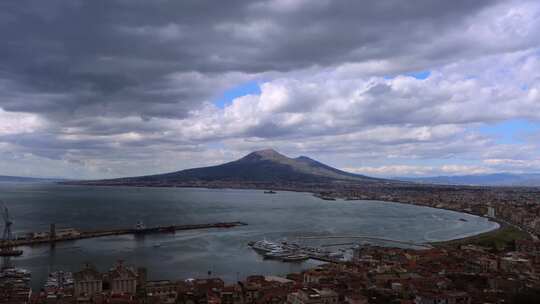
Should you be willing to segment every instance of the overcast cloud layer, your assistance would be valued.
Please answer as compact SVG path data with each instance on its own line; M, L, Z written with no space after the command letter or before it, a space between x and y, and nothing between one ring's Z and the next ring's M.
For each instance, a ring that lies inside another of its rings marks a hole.
M123 0L79 1L73 0L27 1L0 1L0 175L51 176L77 178L101 178L165 172L229 161L255 149L272 147L292 156L304 154L346 170L377 176L458 174L501 172L540 172L540 3L536 1L472 1L468 0L382 1L281 0L263 1L169 1ZM227 91L254 82L258 83L261 94L250 94L216 105Z

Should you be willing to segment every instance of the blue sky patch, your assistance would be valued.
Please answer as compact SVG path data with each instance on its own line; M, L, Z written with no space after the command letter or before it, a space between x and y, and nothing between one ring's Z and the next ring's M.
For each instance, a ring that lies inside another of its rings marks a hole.
M408 76L414 77L414 78L422 80L426 79L431 75L431 71L427 70L425 71L421 71L411 72L403 74L403 75ZM392 79L396 77L398 75L394 75L390 76L384 76L384 79Z
M422 79L420 80L427 79L431 74L431 72L429 71L419 71L417 72L408 73L405 75L411 76L417 79Z
M529 133L534 132L540 130L540 124L536 123L523 119L514 119L492 124L487 124L479 128L480 133L484 135L490 136L495 138L496 142L500 144L521 144L525 142L523 137L524 137Z
M260 87L258 81L250 81L229 89L224 92L214 103L218 107L222 109L231 104L234 99L240 97L248 95L260 95L261 93Z

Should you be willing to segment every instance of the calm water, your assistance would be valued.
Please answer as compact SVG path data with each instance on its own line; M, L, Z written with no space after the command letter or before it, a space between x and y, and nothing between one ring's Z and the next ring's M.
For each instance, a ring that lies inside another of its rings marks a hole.
M77 241L57 244L54 249L47 245L24 248L24 255L13 260L14 265L32 270L34 288L40 288L49 271L61 270L76 271L87 261L91 261L104 271L120 258L133 265L147 267L149 279L177 279L193 277L205 277L208 271L229 281L233 281L251 274L286 274L314 266L316 262L307 261L301 264L292 264L264 260L245 245L249 240L294 238L300 236L346 235L365 235L417 242L453 239L494 229L498 225L480 217L448 211L402 204L373 201L326 201L318 199L307 193L281 192L271 195L255 190L238 190L66 186L50 184L0 184L0 198L7 202L14 220L14 232L47 231L50 223L56 223L57 227L74 227L82 229L92 229L134 226L141 219L147 226L173 224L187 224L232 221L248 222L248 226L230 229L189 231L158 235L110 237Z

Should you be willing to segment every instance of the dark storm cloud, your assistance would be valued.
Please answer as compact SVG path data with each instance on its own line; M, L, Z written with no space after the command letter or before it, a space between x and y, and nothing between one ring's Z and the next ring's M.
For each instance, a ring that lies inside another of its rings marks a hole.
M311 2L298 9L294 7L280 7L280 2L230 1L220 5L213 1L104 1L3 1L0 5L0 33L3 43L0 53L0 66L2 75L16 84L26 94L62 94L63 99L44 96L35 101L6 101L0 105L7 110L48 113L64 113L80 115L127 115L184 117L188 111L204 100L211 99L222 86L198 82L196 78L190 83L171 83L167 78L171 73L196 72L209 77L220 77L226 72L261 73L271 71L288 71L316 65L328 65L396 56L416 47L415 43L441 32L493 1L351 1ZM166 91L171 88L180 89L184 85L186 90Z

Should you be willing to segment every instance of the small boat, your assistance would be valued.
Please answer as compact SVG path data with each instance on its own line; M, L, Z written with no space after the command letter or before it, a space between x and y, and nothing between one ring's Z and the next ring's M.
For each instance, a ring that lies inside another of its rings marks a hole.
M142 221L138 221L135 227L135 232L138 233L144 233L146 229L146 227Z
M463 218L460 218L459 220L464 222L468 222L469 221Z
M309 259L309 256L305 254L293 254L295 255L290 255L282 258L283 261L286 262L296 262L303 261Z
M277 192L270 190L268 191L264 191L265 194L274 194Z
M333 258L343 258L344 256L344 254L340 252L330 252L332 253L328 253L328 257Z
M264 253L280 249L282 247L277 244L269 241L263 240L262 241L252 242L248 243L250 247L256 251L263 253Z
M326 195L319 194L315 195L315 196L323 200L331 201L335 201L337 199L333 197Z

